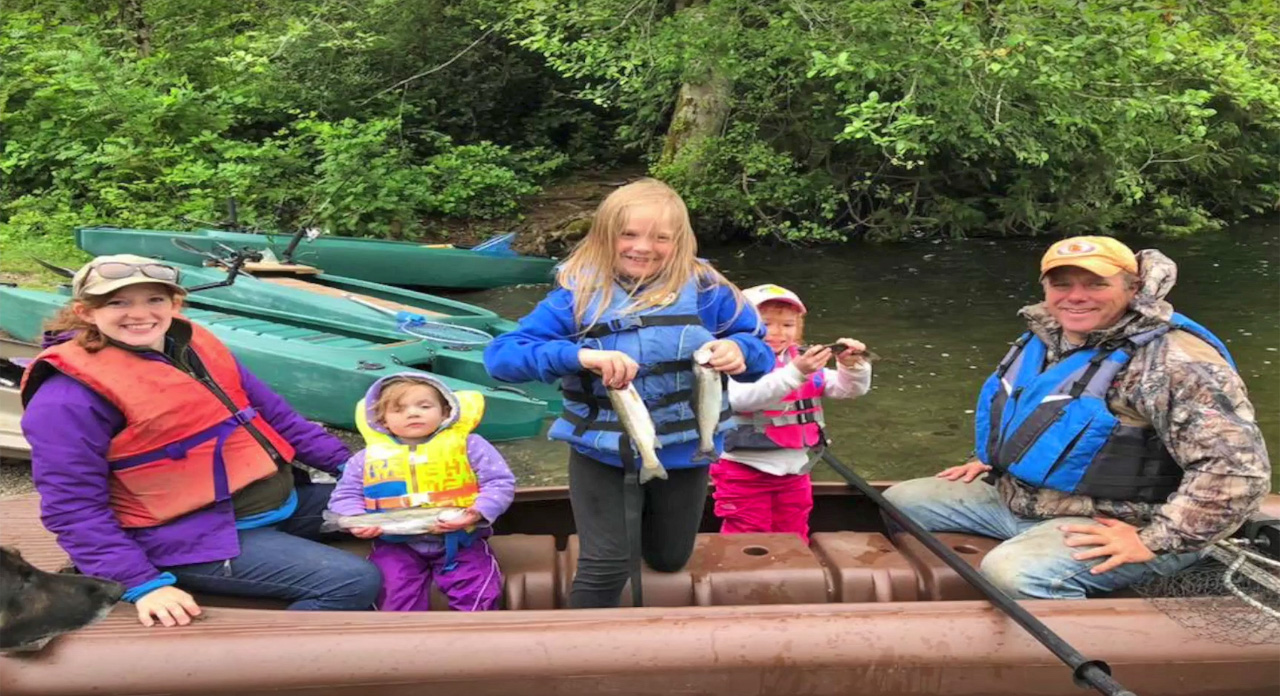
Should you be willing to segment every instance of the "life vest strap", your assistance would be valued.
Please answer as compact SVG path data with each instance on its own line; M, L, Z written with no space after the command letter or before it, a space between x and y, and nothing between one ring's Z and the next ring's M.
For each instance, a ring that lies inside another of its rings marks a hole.
M620 317L592 327L583 334L585 338L600 338L613 334L648 327L661 326L702 325L702 320L697 314L687 315L678 315L660 314L658 315L631 315Z
M561 392L565 399L591 406L595 406L598 410L607 410L612 411L612 405L607 397L599 397L594 394L577 391L565 390ZM666 394L653 403L652 408L659 408L682 402L691 402L693 395L692 389L685 389Z
M259 415L254 407L249 406L233 414L223 421L197 433L155 450L135 455L110 462L110 468L114 471L119 471L166 459L175 460L184 459L190 450L211 439L217 438L223 442L236 429L251 422ZM220 456L221 447L220 445L216 456Z

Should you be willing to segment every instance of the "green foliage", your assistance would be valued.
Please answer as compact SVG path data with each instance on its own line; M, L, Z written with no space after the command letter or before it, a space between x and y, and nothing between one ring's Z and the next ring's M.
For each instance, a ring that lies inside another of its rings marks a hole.
M237 197L244 222L264 228L320 225L345 234L418 236L436 219L509 217L551 174L641 157L685 194L703 233L762 235L789 242L952 235L1001 235L1150 229L1187 235L1280 205L1279 1L1053 0L535 0L413 1L265 0L261 2L141 0L142 23L123 17L120 4L89 0L13 0L0 17L0 229L27 238L91 224L173 228L219 218L225 198ZM710 102L675 103L682 86L707 86L727 119L709 137L691 127Z
M733 109L725 134L655 171L677 180L711 218L770 233L781 218L838 233L851 230L876 237L1095 231L1151 227L1173 234L1201 230L1278 206L1276 172L1280 159L1280 53L1275 0L1218 2L1027 0L933 0L681 1L674 9L655 0L581 0L571 13L546 0L523 0L508 34L542 54L563 74L584 81L583 98L624 109L626 140L656 154L677 86L713 73L733 83Z
M17 235L62 234L82 224L177 228L219 218L226 198L236 197L244 223L267 228L316 224L344 234L421 234L435 217L489 218L514 214L520 200L571 160L551 147L576 142L587 157L595 145L575 138L572 123L589 124L598 118L588 108L567 119L560 104L550 106L554 127L545 130L532 119L545 102L533 99L525 112L492 119L502 98L497 82L515 81L534 90L559 79L540 66L540 61L503 40L456 55L483 34L474 20L436 3L380 2L358 8L346 3L279 3L255 9L232 3L190 4L156 0L143 3L154 30L150 55L144 57L114 15L68 4L6 13L0 23L0 127L6 133L0 155L0 225ZM491 69L481 90L464 71L438 69L431 80L410 80L393 91L385 88L427 66L505 53L521 54L513 70ZM407 7L420 27L433 21L452 31L422 34L402 22ZM605 132L594 124L589 138ZM514 144L495 145L489 136Z

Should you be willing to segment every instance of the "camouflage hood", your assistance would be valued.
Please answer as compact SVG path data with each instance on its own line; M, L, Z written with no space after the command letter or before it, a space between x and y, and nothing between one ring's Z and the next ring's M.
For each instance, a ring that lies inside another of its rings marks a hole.
M1126 313L1113 325L1104 329L1092 332L1086 337L1085 345L1092 346L1107 343L1152 329L1169 322L1174 311L1172 306L1164 299L1176 284L1177 266L1172 260L1157 250L1147 249L1136 254L1139 263L1140 287ZM1044 303L1040 302L1020 309L1019 314L1028 324L1028 328L1050 347L1061 347L1063 343L1063 334L1061 326L1051 315Z

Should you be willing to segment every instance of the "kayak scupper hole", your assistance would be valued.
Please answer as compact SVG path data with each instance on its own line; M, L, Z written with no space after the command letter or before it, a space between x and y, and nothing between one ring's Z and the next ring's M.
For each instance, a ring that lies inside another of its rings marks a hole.
M770 551L766 547L760 546L747 546L742 549L744 554L752 556L764 556L769 555Z
M980 549L970 545L964 544L953 546L954 551L964 554L976 554L980 553Z

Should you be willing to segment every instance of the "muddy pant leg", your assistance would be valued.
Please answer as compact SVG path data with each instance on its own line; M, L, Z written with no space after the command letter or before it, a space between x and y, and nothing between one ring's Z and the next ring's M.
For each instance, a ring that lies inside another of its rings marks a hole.
M720 532L726 534L749 533L765 533L773 530L773 509L770 491L759 486L758 479L762 472L736 462L722 459L711 465L710 477L714 487L714 514L722 520Z
M629 550L624 514L623 469L604 464L571 450L569 462L569 490L573 515L580 545L579 558L569 600L570 608L618 607L621 593L629 577Z
M997 539L1008 539L1022 532L1022 521L1007 508L999 497L995 487L979 479L969 483L964 483L932 477L909 480L898 484L884 491L884 497L906 515L930 531L937 531L979 534Z
M778 485L772 496L773 510L773 532L797 534L807 545L809 541L809 520L813 507L812 481L808 474L778 476Z
M1072 558L1073 554L1090 547L1067 547L1064 542L1066 537L1058 527L1071 524L1094 525L1096 521L1083 517L1060 517L1047 520L1022 520L1023 531L993 549L983 560L981 571L994 584L1012 597L1020 599L1079 599L1149 581L1157 576L1171 575L1199 560L1203 553L1163 554L1146 563L1122 565L1103 574L1093 575L1088 571L1106 559L1101 558L1079 561Z
M459 611L482 611L499 609L502 597L503 577L497 562L488 543L483 539L477 539L469 546L458 550L455 558L456 564L451 570L445 570L444 553L431 560L432 572L436 583L447 599L450 608Z
M652 569L663 572L674 572L684 567L692 553L701 521L708 491L708 466L669 470L667 480L655 479L643 486L645 495L642 528L643 559Z
M369 560L382 571L383 585L376 604L380 611L429 611L429 593L432 575L430 562L407 544L375 541Z

